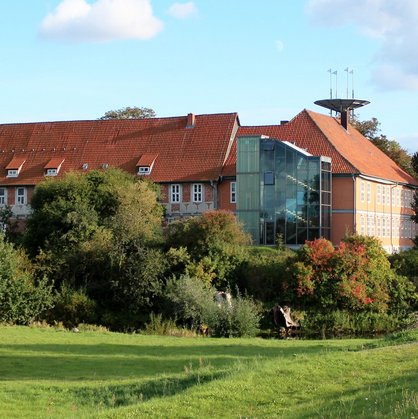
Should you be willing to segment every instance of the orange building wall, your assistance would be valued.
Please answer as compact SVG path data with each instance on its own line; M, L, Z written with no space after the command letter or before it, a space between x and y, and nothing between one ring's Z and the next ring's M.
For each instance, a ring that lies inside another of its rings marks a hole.
M219 184L218 189L218 209L223 210L235 212L236 210L236 204L230 202L231 197L230 196L230 184L235 180L224 180Z
M348 234L352 234L354 231L354 188L353 179L350 177L333 177L332 182L332 230L331 239L333 244L337 244Z

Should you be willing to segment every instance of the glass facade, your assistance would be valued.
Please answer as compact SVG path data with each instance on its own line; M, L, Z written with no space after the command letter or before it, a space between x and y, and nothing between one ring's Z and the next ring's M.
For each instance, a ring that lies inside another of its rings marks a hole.
M252 236L255 244L274 245L279 235L284 243L290 245L299 245L319 237L324 237L330 239L331 225L331 159L323 156L313 156L290 143L264 137L238 137L237 156L237 216Z

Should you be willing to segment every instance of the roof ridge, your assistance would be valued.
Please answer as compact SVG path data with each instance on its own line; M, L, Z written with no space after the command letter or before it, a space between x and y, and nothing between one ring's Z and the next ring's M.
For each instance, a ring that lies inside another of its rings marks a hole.
M305 108L302 112L306 112L311 120L314 124L319 130L322 136L327 140L330 145L341 157L347 164L359 173L362 173L358 168L341 153L335 145L330 139L323 131L314 118L311 114L316 114L325 117L327 117L326 115L312 111L309 110ZM328 117L332 119L336 122L334 118ZM300 115L299 113L297 116Z

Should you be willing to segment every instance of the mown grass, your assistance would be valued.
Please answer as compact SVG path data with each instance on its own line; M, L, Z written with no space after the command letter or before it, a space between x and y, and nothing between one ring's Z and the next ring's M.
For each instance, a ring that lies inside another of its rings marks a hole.
M341 418L418 418L418 331L413 331L378 340L336 340L324 341L239 339L182 338L90 332L74 333L49 329L33 329L22 327L0 327L0 418L62 418L77 417L124 418L153 417L176 418L235 418L242 417L261 418L280 417L299 418L318 417Z

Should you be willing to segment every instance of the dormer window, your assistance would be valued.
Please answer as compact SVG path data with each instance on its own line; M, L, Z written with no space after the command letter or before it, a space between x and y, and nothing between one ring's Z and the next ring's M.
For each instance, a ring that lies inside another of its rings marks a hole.
M6 167L7 173L7 177L18 177L22 168L23 164L25 163L26 159L21 157L14 157L11 161Z
M140 158L136 166L137 166L137 174L140 175L150 175L157 157L159 155L155 154L143 154Z
M47 164L44 168L45 170L45 176L57 176L64 161L64 159L62 158L52 158Z
M150 167L148 166L140 166L138 169L138 174L149 174L150 172Z
M9 169L7 175L7 177L17 177L19 173L19 170L15 169Z

